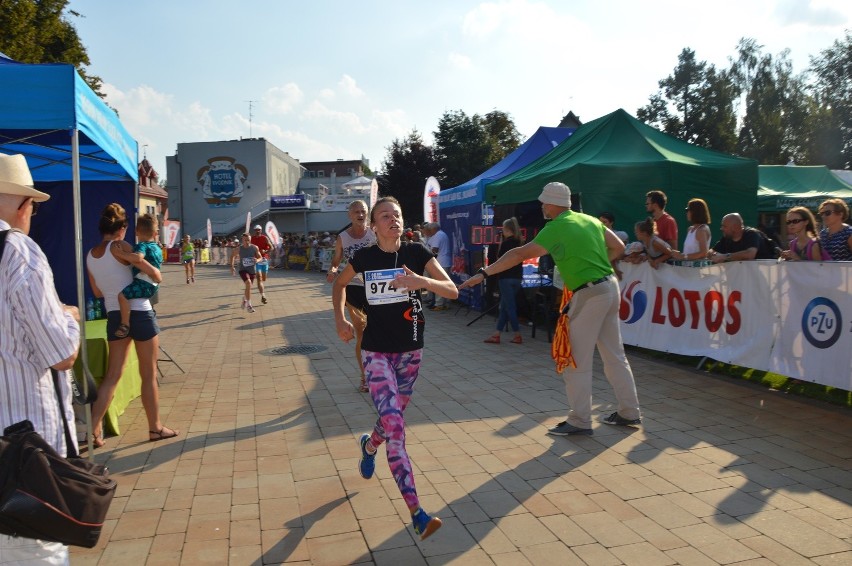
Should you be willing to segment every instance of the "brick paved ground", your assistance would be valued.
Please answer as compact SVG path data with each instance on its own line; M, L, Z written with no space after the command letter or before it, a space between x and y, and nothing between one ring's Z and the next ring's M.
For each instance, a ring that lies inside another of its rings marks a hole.
M178 440L148 444L144 414L137 399L121 418L122 436L109 439L96 458L110 467L120 484L99 546L91 550L73 549L72 564L387 564L611 565L716 564L852 564L852 412L631 355L644 415L644 428L633 431L596 423L592 438L547 437L545 429L565 416L566 404L561 378L554 374L544 333L519 345L483 345L494 324L490 317L467 328L475 313L427 313L426 352L414 399L407 410L408 444L424 508L444 519L444 527L424 543L411 532L407 511L381 452L375 477L367 482L358 476L356 437L370 428L376 416L368 395L357 393L358 374L349 346L337 340L330 308L330 287L322 274L274 271L269 279L269 303L250 315L239 309L241 284L222 267L199 265L196 285L186 286L180 266L166 266L159 316L163 349L186 371L162 361L161 405L164 422L183 431ZM310 355L268 356L267 348L316 343L329 349ZM595 410L601 418L613 410L612 394L604 379L596 379Z

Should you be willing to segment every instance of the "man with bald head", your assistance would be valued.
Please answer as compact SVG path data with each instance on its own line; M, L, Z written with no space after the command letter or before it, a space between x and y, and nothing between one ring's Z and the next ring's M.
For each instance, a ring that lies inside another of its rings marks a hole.
M763 244L763 237L757 229L745 226L742 217L739 213L729 213L723 217L721 224L722 238L714 244L708 254L708 258L714 263L720 263L734 261L747 261L757 259L774 259L773 255L769 252Z

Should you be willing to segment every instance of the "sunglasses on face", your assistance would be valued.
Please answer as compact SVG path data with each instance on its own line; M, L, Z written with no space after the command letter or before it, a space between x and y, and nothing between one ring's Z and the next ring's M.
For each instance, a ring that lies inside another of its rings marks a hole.
M786 225L793 225L798 224L802 222L805 222L805 219L804 219L798 218L800 219L790 219L786 221Z
M824 210L819 212L820 216L825 217L829 216L835 213L835 211L831 210Z
M36 215L38 210L41 203L34 200L30 198L27 198L19 205L18 210L21 210L26 204L29 199L32 203L32 207L31 216L35 216Z

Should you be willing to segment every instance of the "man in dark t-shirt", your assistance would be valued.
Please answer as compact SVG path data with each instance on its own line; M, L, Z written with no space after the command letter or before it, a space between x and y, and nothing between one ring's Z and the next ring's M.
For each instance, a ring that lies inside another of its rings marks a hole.
M708 256L713 263L719 263L731 261L745 261L757 259L773 259L771 255L767 255L763 249L761 233L756 229L745 226L740 213L729 213L722 218L721 229L723 237L712 246Z

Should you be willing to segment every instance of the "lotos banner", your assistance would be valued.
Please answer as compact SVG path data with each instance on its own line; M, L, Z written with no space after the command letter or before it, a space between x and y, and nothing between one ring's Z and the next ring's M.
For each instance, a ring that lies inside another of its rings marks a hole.
M623 343L666 352L707 357L724 362L777 373L801 380L852 390L852 293L852 262L798 262L748 261L702 267L662 266L655 271L646 263L635 265L622 262L620 319Z

